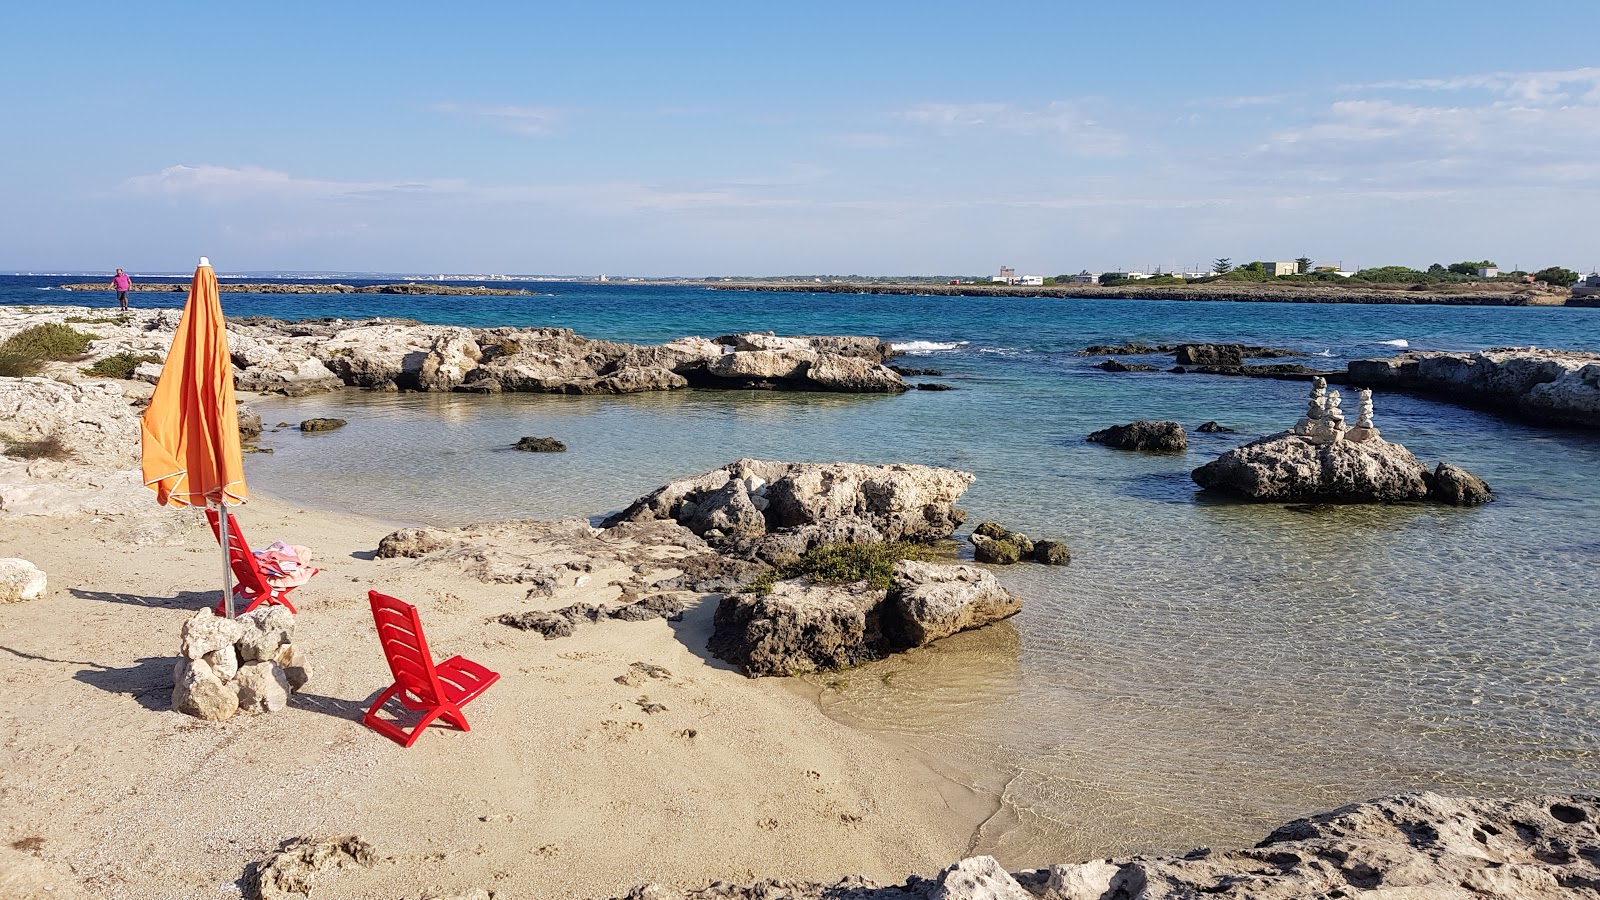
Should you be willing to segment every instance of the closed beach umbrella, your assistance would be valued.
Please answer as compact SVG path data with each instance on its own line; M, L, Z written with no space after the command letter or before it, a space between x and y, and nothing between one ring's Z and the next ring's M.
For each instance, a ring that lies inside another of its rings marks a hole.
M232 367L215 274L207 259L202 257L193 277L191 290L151 401L141 419L141 457L143 482L155 491L159 505L178 507L208 505L218 508L221 519L225 609L229 617L234 615L227 541L227 506L246 502L248 495L244 477Z

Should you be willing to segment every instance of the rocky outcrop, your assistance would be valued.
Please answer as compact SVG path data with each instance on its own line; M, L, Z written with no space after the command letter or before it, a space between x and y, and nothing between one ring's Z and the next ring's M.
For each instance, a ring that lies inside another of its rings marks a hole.
M1181 425L1170 421L1155 422L1140 420L1129 424L1113 426L1090 434L1086 440L1121 450L1155 452L1184 452L1187 448L1187 436Z
M318 878L351 863L370 868L376 863L376 855L371 845L356 835L344 835L333 837L302 837L290 841L268 861L257 868L253 879L254 895L262 900L301 900L311 896Z
M31 562L20 558L0 558L0 603L8 603L32 600L42 596L47 586L47 578L44 572Z
M1427 479L1431 499L1447 504L1460 506L1473 505L1489 502L1492 498L1492 491L1487 483L1467 470L1446 462L1441 462Z
M746 886L719 882L703 889L680 890L656 884L641 885L617 900L869 900L1184 900L1221 895L1233 900L1330 900L1343 897L1406 898L1449 900L1574 900L1600 897L1600 853L1596 853L1600 796L1565 795L1513 800L1457 799L1425 793L1376 799L1287 823L1253 848L1233 850L1196 849L1182 856L1131 856L1008 872L989 856L967 858L928 878L914 876L899 885L881 886L855 875L833 884L767 880Z
M103 469L124 469L137 463L139 447L139 413L120 382L88 381L70 384L41 377L0 379L0 437L15 441L30 441L54 437L62 443L67 453L80 465Z
M1343 440L1323 444L1285 431L1229 451L1214 461L1192 471L1193 480L1202 487L1261 501L1388 502L1426 499L1429 494L1426 469L1403 445L1378 439L1362 442Z
M822 541L824 531L837 533L842 528L855 536L850 542L885 540L933 541L949 536L965 517L954 504L975 478L971 474L949 469L903 464L876 466L847 463L797 463L741 459L722 468L669 483L605 521L607 528L622 522L676 521L720 548L751 555L762 545L773 551L791 537L760 544L768 535L804 535L799 541L813 547Z
M1127 363L1114 359L1108 359L1093 366L1104 371L1119 373L1132 372L1153 372L1160 371L1158 367L1146 364Z
M1353 361L1348 364L1347 381L1353 385L1396 389L1507 413L1538 423L1600 428L1600 353L1558 351L1527 347L1494 349L1473 353L1406 352L1391 358Z
M1001 587L991 572L976 567L901 560L895 564L888 590L874 589L864 581L843 585L818 583L804 577L777 581L768 593L727 593L718 604L708 650L752 676L792 675L846 668L1009 617L1020 610L1022 602Z
M301 432L310 433L333 431L348 425L348 420L336 418L311 418L301 422L298 427Z
M513 449L526 452L563 452L567 449L564 443L552 437L525 436L518 440Z

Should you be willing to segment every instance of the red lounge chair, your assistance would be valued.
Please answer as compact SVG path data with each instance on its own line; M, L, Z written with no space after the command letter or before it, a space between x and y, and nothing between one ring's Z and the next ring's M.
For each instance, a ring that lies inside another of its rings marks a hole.
M364 717L365 725L409 748L434 718L441 717L464 732L471 730L460 708L481 694L499 679L500 675L459 655L434 665L415 606L374 591L369 591L369 600L383 650L396 682L377 698ZM397 696L403 706L423 714L409 733L397 724L381 719L377 713L391 699Z
M263 603L284 605L293 615L298 613L287 597L295 588L276 588L269 584L239 527L237 518L230 515L228 522L229 536L228 541L229 559L236 583L234 590L236 615L250 612ZM207 507L206 515L213 531L220 543L219 515L215 509ZM219 617L225 614L224 602L219 600L213 611ZM313 576L321 571L313 568L311 572Z

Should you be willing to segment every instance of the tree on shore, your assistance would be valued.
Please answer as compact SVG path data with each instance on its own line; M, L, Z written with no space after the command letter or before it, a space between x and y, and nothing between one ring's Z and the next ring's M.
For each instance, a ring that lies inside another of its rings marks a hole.
M1557 266L1553 266L1537 271L1533 276L1536 281L1542 281L1548 284L1564 287L1570 287L1578 282L1581 276L1578 272Z
M1220 275L1226 274L1231 271L1233 267L1230 258L1219 258L1213 261L1212 268L1213 273Z
M1298 274L1306 274L1310 272L1313 261L1310 257L1303 256L1295 259Z
M1488 268L1497 268L1497 264L1489 260L1465 261L1452 264L1447 267L1448 271L1455 274L1469 276L1476 275L1479 269Z

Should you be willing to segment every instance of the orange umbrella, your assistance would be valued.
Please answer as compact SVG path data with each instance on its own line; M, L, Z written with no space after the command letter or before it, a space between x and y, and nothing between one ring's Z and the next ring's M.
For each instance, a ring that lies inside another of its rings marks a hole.
M158 504L167 506L214 505L220 509L224 557L224 600L227 613L233 615L227 543L227 505L237 505L249 499L244 477L231 361L215 274L207 259L202 257L193 277L191 291L150 403L141 418L142 466L144 484L156 491Z

